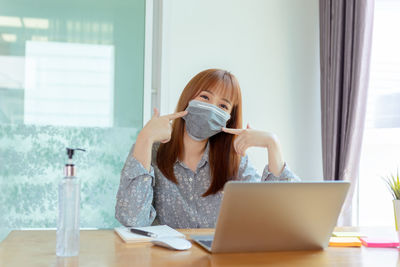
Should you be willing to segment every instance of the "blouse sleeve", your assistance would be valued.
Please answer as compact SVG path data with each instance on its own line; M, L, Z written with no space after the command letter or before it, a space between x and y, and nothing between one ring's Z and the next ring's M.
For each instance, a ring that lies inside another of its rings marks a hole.
M253 182L260 181L300 181L300 179L291 171L286 163L285 164L283 169L280 175L276 176L268 170L268 163L265 167L263 173L261 177L260 176L250 162L246 154L241 160L238 173L238 180L245 181L255 181Z
M279 176L275 176L273 173L269 171L268 165L266 165L263 172L262 179L264 181L290 181L294 182L296 181L300 181L300 178L295 174L291 171L287 163L285 163L282 171L280 175Z
M115 217L121 224L128 227L137 226L147 226L152 224L156 216L156 212L152 204L153 200L153 189L155 181L154 170L153 166L150 167L150 171L144 168L142 164L137 160L133 156L134 145L133 145L121 173L120 184L118 190L115 211ZM154 148L152 152L154 154Z

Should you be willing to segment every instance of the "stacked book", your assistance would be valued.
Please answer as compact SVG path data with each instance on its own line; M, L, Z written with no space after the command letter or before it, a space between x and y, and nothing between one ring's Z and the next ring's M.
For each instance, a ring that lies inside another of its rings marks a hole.
M329 246L334 247L361 247L362 245L366 247L378 247L382 248L386 247L399 247L399 242L397 237L387 237L389 236L381 237L367 237L367 236L357 232L333 232L329 242Z

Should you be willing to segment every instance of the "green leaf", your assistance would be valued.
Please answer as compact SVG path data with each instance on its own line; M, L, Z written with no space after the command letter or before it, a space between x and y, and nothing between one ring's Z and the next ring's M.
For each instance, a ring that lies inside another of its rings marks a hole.
M382 177L386 183L388 188L394 199L400 199L400 178L399 171L397 168L397 175L393 174L391 174L385 177Z

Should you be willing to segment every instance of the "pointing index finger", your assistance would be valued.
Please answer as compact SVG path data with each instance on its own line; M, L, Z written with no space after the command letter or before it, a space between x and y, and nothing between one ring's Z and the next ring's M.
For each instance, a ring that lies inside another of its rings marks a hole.
M185 116L187 113L187 111L183 111L175 113L174 113L167 115L164 116L170 120L172 120Z
M228 133L236 135L241 134L243 131L243 129L226 128L222 128L222 131Z

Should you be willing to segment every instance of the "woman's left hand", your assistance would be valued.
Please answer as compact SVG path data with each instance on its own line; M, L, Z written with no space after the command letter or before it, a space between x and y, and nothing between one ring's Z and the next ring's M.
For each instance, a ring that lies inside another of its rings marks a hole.
M273 173L277 177L280 175L284 167L284 162L280 147L279 141L275 134L268 132L251 129L248 124L246 129L242 129L222 128L222 131L227 133L236 135L234 143L234 148L238 154L244 157L245 155L245 151L250 147L263 147L267 148L268 152L268 165L269 171Z
M262 147L269 148L278 144L278 140L275 134L269 132L252 129L250 128L249 123L245 129L222 128L222 132L233 134L237 136L234 142L234 147L236 152L241 156L245 156L245 151L250 147Z

